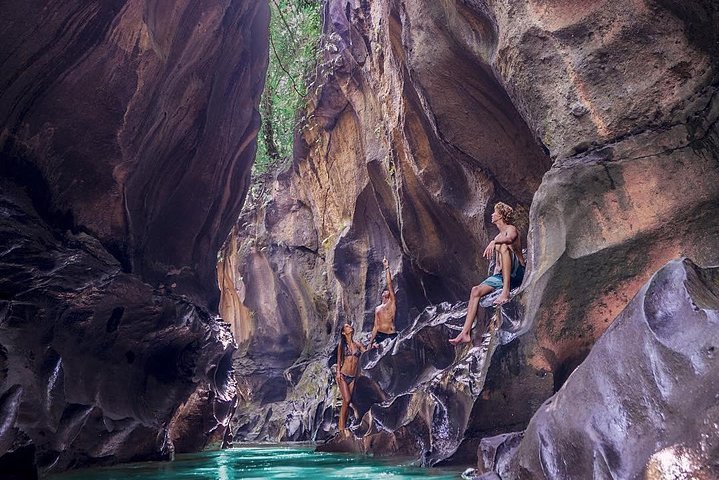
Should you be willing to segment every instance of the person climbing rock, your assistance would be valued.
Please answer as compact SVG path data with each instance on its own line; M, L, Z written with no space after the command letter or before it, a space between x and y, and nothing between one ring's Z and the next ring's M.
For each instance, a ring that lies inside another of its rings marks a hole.
M382 294L382 302L375 310L375 315L374 324L371 337L368 346L370 348L376 348L375 342L380 343L387 339L394 339L398 334L395 327L396 301L389 265L387 258L385 256L383 262L387 285L387 289Z
M359 364L359 358L362 352L367 351L364 346L354 341L353 337L354 329L349 323L345 323L342 329L340 341L337 348L337 361L336 380L339 387L342 398L342 403L340 411L338 426L341 433L345 434L348 413L348 409L351 405L355 411L355 416L357 416L357 410L352 404L352 396L354 388L354 383L357 376Z
M484 251L483 256L489 260L493 254L498 254L494 274L486 279L479 285L474 286L471 291L465 323L461 332L454 338L448 341L453 344L457 344L471 341L470 332L477 310L480 299L495 290L501 288L501 295L494 301L494 305L500 305L508 301L510 289L520 286L524 277L526 261L522 252L520 235L518 230L512 223L513 208L502 202L498 202L495 206L491 219L492 223L496 225L500 233L490 242Z

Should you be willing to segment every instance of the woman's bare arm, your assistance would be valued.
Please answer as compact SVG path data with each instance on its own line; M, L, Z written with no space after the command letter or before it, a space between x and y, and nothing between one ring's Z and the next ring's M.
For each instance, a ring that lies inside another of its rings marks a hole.
M341 340L338 344L337 351L337 361L336 376L339 377L341 372L341 369L343 361L342 343Z

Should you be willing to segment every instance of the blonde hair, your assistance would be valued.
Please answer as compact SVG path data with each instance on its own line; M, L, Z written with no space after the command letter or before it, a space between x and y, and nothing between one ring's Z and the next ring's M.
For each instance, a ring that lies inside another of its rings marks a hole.
M510 206L502 202L496 203L494 208L496 212L500 215L507 224L511 222L514 209Z

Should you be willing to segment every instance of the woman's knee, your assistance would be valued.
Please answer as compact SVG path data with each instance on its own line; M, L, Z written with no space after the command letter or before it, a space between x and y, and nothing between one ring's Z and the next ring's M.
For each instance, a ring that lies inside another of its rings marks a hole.
M481 289L482 291L481 285L475 285L477 286L473 286L471 290L471 297L474 298L478 298L482 296L482 294Z

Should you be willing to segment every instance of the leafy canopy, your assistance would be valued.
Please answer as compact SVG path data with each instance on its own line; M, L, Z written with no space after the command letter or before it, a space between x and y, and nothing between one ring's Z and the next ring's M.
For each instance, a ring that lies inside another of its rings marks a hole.
M265 88L261 101L262 126L258 138L258 150L253 172L255 177L274 171L287 165L292 154L293 134L300 121L299 112L304 109L308 92L307 83L317 63L321 31L323 0L269 0L271 10L269 63Z

